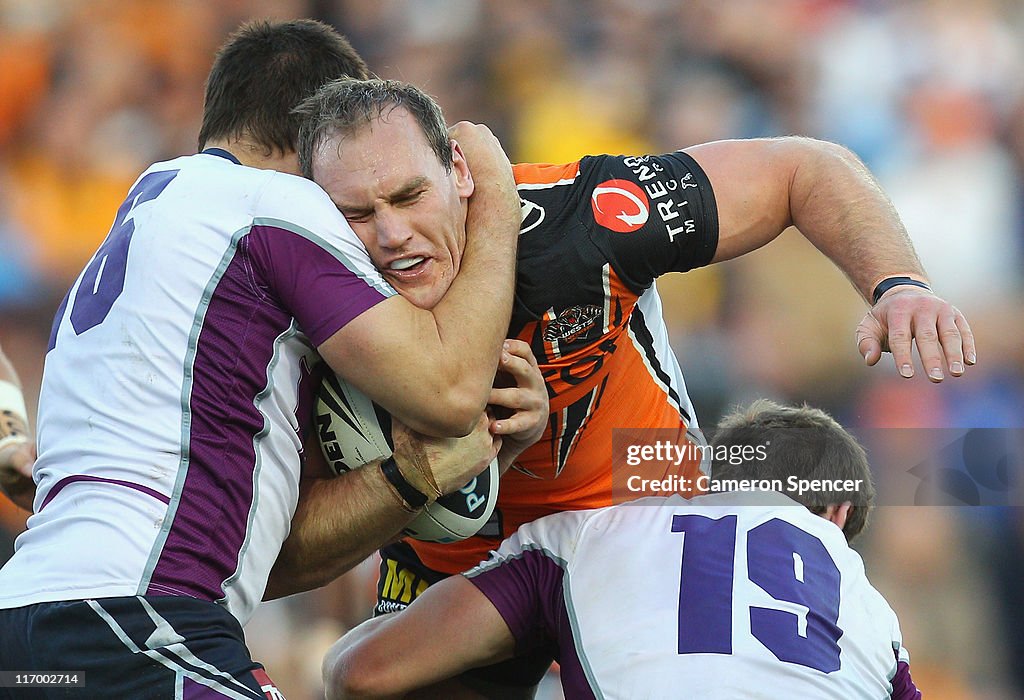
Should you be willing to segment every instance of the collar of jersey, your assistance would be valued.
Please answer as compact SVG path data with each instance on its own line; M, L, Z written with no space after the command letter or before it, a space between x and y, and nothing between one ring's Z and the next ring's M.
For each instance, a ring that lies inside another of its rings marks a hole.
M224 158L236 164L241 165L240 161L231 153L228 151L220 148L211 147L200 152L204 154L216 156Z

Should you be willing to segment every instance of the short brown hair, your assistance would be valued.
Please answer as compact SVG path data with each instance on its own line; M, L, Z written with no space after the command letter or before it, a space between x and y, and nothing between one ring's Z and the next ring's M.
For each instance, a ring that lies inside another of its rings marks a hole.
M376 79L363 80L339 79L324 85L312 96L302 102L294 111L302 117L298 142L299 167L305 177L312 178L312 156L322 143L334 135L350 135L372 121L384 117L396 108L404 108L413 116L442 165L450 172L453 164L453 153L443 113L435 100L415 86L401 81Z
M345 76L364 78L368 76L368 67L345 37L323 22L307 19L282 22L255 21L244 25L231 35L218 52L207 81L203 121L198 140L200 150L211 140L245 137L266 148L267 154L295 152L299 125L293 108L327 82Z
M865 528L875 497L875 491L865 451L855 438L830 416L822 410L804 405L800 407L784 406L766 399L761 399L726 416L718 424L713 441L714 446L749 446L763 452L764 459L731 463L725 460L715 460L712 465L710 482L736 479L779 480L785 484L790 475L800 479L843 480L861 480L861 485L852 495L850 491L824 490L786 494L820 516L828 506L850 501L854 504L843 530L849 541Z

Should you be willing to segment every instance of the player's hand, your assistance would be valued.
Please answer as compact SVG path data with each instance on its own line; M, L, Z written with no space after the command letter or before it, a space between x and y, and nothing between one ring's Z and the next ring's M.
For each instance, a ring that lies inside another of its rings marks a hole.
M487 126L464 121L456 124L449 129L449 136L461 151L469 168L474 184L474 192L469 201L471 206L481 199L480 194L494 195L495 199L487 199L488 208L497 207L504 213L515 215L520 212L521 206L515 183L511 164L500 143ZM508 229L514 236L518 236L518 224L513 228Z
M35 484L32 477L32 469L36 456L36 451L33 443L25 439L13 440L9 438L0 441L0 488L16 505L30 512L33 510L33 502L35 494Z
M966 365L973 365L976 361L975 340L967 320L958 309L929 291L915 287L905 286L894 288L884 294L865 316L857 327L856 336L859 351L869 367L875 365L883 352L891 352L898 372L906 379L914 376L912 342L916 343L921 362L929 379L933 382L942 382L947 370L953 376L962 376Z
M487 414L482 414L473 431L462 438L436 438L415 432L396 419L392 423L392 434L396 464L407 480L431 500L458 490L487 468L497 455L502 445L502 438L498 435L492 435L489 429L490 419Z
M497 382L490 394L489 404L495 408L499 416L492 420L490 427L492 433L505 437L499 458L503 469L507 468L523 451L540 439L548 423L549 405L547 389L535 357L527 343L517 339L509 339L505 341L499 366L500 377L510 380Z
M474 176L486 169L491 169L495 172L506 173L511 177L511 164L500 143L487 126L466 121L461 121L450 127L448 133L450 139L454 140L461 149Z

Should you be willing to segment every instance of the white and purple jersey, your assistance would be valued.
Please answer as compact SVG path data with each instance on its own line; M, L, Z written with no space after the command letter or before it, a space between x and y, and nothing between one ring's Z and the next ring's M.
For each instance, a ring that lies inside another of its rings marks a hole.
M59 307L50 340L39 401L35 512L16 544L16 554L0 572L0 609L59 600L145 595L178 595L219 602L244 624L262 597L271 568L288 533L298 496L301 432L312 409L311 369L318 361L315 348L357 316L395 292L374 269L368 255L327 195L311 182L295 176L241 166L225 153L213 151L154 165L141 176L118 211L110 233Z
M522 526L489 560L465 574L497 608L516 639L517 653L554 642L568 698L917 698L895 613L867 580L860 556L848 546L841 529L779 493L769 492L753 494L720 493L687 500L678 497L645 499L606 509L559 513Z

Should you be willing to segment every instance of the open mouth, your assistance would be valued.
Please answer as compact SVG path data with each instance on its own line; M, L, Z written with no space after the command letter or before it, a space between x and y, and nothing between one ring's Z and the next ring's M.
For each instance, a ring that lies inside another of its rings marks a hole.
M412 283L426 274L431 264L431 258L422 256L412 256L392 261L384 271L396 283Z
M425 262L426 258L419 256L412 257L395 260L389 265L389 269L393 271L409 271L421 266Z

